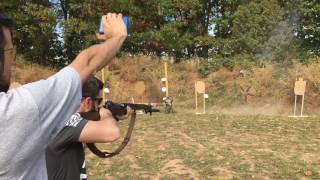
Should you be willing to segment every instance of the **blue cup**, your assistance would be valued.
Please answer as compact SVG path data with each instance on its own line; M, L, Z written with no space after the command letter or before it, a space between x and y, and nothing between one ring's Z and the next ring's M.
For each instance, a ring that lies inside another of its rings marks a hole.
M127 30L128 31L129 24L129 20L128 16L123 16L123 20ZM104 34L102 20L100 19L99 27L98 32L99 34L103 35Z

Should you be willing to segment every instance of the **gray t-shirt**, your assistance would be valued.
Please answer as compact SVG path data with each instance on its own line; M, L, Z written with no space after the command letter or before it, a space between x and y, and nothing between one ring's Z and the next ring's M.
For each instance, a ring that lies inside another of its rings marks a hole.
M47 179L45 157L45 149L49 141L61 130L80 104L81 98L81 80L79 75L72 67L66 67L46 80L43 80L28 84L7 93L0 93L0 180L9 179L18 180L22 179L33 180L40 180Z

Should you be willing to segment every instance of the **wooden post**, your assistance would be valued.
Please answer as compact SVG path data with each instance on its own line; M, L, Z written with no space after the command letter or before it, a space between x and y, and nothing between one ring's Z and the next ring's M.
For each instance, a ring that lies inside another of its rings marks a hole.
M204 115L206 113L205 108L206 110L205 102L205 98L206 100L205 95L204 93L203 96L203 101L204 105L203 109L204 107L203 111Z
M197 93L196 82L195 85L195 90L196 104L196 115L198 112L198 104L197 97Z
M299 116L303 116L304 102L304 95L302 95L302 102L301 111L301 115Z
M296 116L296 112L297 100L297 95L295 95L295 99L294 110L294 116Z

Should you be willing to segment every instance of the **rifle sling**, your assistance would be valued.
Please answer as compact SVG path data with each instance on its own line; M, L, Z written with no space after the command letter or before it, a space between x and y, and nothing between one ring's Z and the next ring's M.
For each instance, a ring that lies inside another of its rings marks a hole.
M128 129L125 137L121 144L116 150L112 152L102 151L99 150L94 143L86 143L88 148L89 148L91 152L95 154L97 156L101 158L107 158L112 157L120 153L126 146L130 140L133 129L135 124L136 116L136 112L133 112L131 116L131 117Z

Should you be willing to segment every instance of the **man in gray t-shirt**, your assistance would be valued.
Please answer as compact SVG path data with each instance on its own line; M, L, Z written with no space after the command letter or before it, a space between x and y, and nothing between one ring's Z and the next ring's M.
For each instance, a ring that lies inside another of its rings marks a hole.
M121 14L109 14L102 17L103 28L108 37L103 36L99 36L104 42L100 44L92 46L82 51L70 65L64 68L54 75L47 79L28 84L8 92L11 73L11 65L14 58L14 47L12 41L10 28L12 23L10 19L0 14L0 117L0 179L30 179L34 180L41 179L47 179L45 160L45 149L48 143L60 130L65 124L68 119L80 104L81 96L81 85L91 74L98 71L110 62L122 45L127 35L125 24L123 22Z

